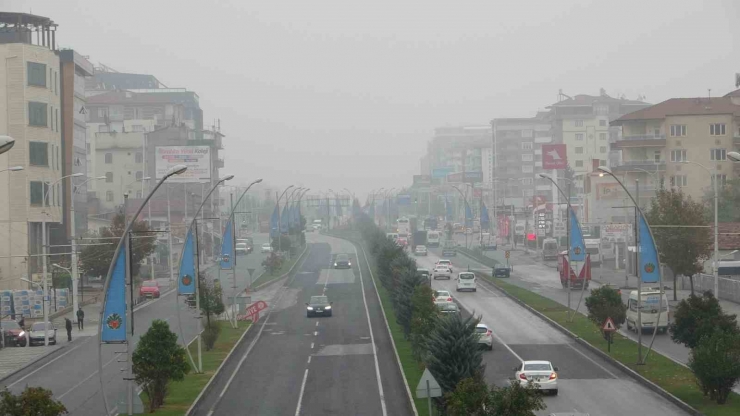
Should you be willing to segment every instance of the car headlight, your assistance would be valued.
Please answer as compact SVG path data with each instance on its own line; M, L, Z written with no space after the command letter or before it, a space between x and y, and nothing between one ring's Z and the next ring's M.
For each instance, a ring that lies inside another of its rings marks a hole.
M313 307L309 306L308 305L307 310L313 310Z
M21 331L18 336L19 337L25 336L25 331Z
M336 261L334 264L335 268L337 265Z
M351 266L351 262L348 262L348 266Z
M330 304L329 306L327 306L323 309L327 310L330 310L331 308Z

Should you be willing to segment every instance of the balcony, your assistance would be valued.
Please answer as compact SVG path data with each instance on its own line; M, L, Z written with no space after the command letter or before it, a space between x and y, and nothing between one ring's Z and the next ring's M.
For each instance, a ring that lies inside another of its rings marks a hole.
M622 173L648 171L649 172L660 172L665 171L665 161L644 160L642 161L623 161L622 164L613 168L613 171Z
M632 135L630 136L624 136L620 139L611 143L611 148L615 150L630 147L664 147L666 144L666 139L664 135Z

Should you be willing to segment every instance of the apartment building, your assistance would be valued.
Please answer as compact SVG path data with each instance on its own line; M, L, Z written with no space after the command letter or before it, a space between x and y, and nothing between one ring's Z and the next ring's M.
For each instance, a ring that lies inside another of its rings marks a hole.
M95 163L96 168L95 176L106 176L105 180L97 181L96 194L99 200L99 213L105 213L116 212L122 205L125 192L132 198L141 198L148 186L145 181L144 147L147 133L141 132L103 132L95 133L94 140L96 144Z
M695 199L701 199L712 192L712 181L716 179L719 185L724 185L727 180L737 178L739 174L727 158L727 152L734 151L740 147L740 97L731 93L724 97L674 98L635 112L627 114L615 120L611 124L622 128L622 137L611 145L613 149L621 151L623 163L613 169L616 174L624 175L625 181L632 182L639 178L641 191L650 198L663 179L666 186L678 187Z
M60 61L56 49L56 24L49 18L21 13L4 13L0 14L0 56L3 69L0 73L0 131L14 138L16 142L12 150L0 156L0 257L0 289L21 289L29 286L20 280L24 277L39 279L43 256L36 256L42 252L42 220L46 221L48 232L51 224L62 222L62 188L60 179L63 175L61 86ZM8 171L15 166L23 167L21 171ZM47 243L51 235L47 232Z

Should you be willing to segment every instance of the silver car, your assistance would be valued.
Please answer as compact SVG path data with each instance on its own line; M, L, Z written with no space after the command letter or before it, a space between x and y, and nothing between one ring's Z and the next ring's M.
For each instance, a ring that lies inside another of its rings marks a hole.
M434 280L441 278L449 280L451 279L451 271L449 267L441 265L437 265L434 269L432 273L432 276Z
M416 246L414 253L415 256L427 256L428 254L428 250L426 246L422 245L417 245L419 246Z
M56 333L57 329L55 328L53 323L47 321L46 325L42 322L33 323L29 331L29 343L32 347L32 345L37 344L44 345L45 339L45 326L48 336L49 344L56 344L57 342Z

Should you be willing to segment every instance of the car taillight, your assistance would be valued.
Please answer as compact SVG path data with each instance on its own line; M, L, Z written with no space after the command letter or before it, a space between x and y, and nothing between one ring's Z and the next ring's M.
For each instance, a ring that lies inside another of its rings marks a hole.
M487 330L486 336L490 337L492 335L492 331L490 330L491 329Z
M553 380L557 379L557 373L553 372L553 374L552 372L549 378L549 380Z
M452 299L453 298L449 297L448 296L447 301L452 301Z
M521 380L525 380L526 382L527 378L526 375L524 373L520 373L519 377Z

